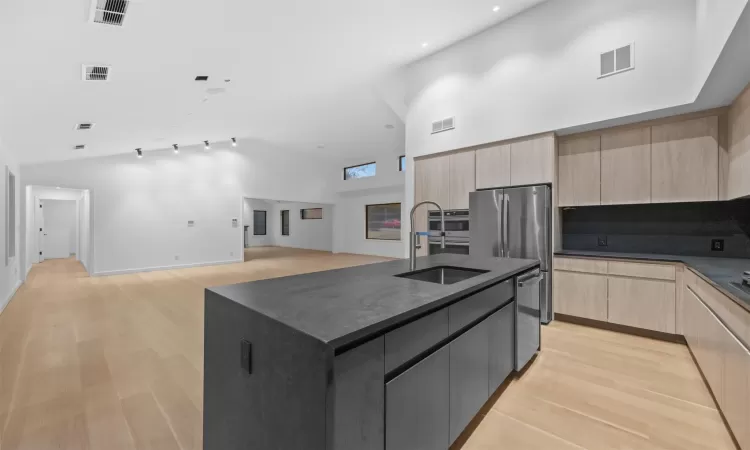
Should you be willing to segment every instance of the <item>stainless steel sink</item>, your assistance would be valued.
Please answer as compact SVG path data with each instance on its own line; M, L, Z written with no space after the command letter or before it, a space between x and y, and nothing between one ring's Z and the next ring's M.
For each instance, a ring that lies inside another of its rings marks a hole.
M470 269L446 266L441 266L397 275L395 276L399 277L445 285L449 285L472 278L485 273L490 272L486 270Z

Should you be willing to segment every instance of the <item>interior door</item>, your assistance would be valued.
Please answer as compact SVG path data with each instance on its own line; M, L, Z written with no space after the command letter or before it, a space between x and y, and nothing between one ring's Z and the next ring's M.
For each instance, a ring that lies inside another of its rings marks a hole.
M40 214L42 217L42 232L40 250L42 259L53 259L68 258L74 252L76 217L75 201L57 200L41 200Z
M40 262L44 261L44 256L43 252L44 244L44 218L42 204L39 198L35 196L35 203L34 201L35 211L35 221L37 237L37 253L32 261L36 262Z

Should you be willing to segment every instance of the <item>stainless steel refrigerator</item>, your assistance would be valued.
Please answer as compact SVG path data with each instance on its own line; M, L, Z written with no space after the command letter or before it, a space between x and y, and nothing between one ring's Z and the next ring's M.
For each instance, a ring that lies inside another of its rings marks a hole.
M470 254L474 256L488 256L514 258L537 259L541 262L540 304L541 310L541 322L546 324L552 320L553 313L551 301L552 223L552 202L550 185L537 185L539 186L519 187L478 191L470 194Z

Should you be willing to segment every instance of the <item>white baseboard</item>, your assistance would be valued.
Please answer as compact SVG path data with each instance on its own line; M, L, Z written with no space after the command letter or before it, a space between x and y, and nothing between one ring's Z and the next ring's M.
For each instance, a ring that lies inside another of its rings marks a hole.
M157 271L180 269L198 267L219 265L234 264L244 262L244 257L240 259L222 261L195 263L178 265L162 266L129 269L108 271L95 272L92 276L100 277L101 276L107 276L128 274Z
M0 313L2 313L14 296L23 283L24 282L20 280L19 279L17 283L7 297L3 300L5 301L0 306Z

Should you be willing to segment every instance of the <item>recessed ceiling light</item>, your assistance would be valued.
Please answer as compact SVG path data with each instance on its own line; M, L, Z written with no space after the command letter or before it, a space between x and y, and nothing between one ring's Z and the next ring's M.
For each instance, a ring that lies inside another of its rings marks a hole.
M494 12L498 12L500 10L500 6L494 6L492 11Z
M394 125L390 124L386 124L385 127L387 129L393 129L395 128Z
M429 43L427 42L423 42L422 44L422 48L425 48L429 46Z

